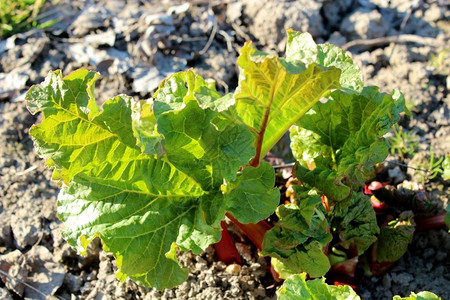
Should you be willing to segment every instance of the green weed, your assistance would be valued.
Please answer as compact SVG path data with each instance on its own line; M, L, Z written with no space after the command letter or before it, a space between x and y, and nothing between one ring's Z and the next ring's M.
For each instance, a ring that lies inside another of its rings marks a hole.
M39 23L39 13L46 2L46 0L2 0L0 3L0 38L4 39L16 33L22 32L36 27L41 28L46 28L58 22L60 20L51 20L43 23Z
M419 139L413 132L409 131L404 131L402 127L397 124L393 126L393 136L387 139L390 147L390 151L392 155L396 154L403 158L404 158L408 155L411 156L415 154L419 144Z

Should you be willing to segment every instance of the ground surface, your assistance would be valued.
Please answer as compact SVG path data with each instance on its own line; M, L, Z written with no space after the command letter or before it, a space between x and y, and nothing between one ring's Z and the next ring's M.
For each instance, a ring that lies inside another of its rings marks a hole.
M121 92L139 99L148 98L163 78L173 72L193 67L204 77L215 79L221 92L231 91L236 87L237 79L235 63L240 45L246 40L253 40L261 50L283 54L286 27L310 32L318 43L329 42L348 48L363 71L367 85L378 85L386 92L399 88L406 97L413 115L401 122L404 129L412 131L419 141L417 154L401 160L394 156L388 159L418 167L423 166L431 146L438 158L450 152L449 87L450 58L449 47L450 14L448 1L383 0L301 1L254 0L226 1L191 1L190 5L177 1L80 1L61 0L57 6L47 7L47 18L63 18L57 25L44 31L34 30L0 41L0 270L9 274L0 274L0 299L42 299L50 295L64 299L266 299L274 297L276 286L266 269L267 263L244 243L237 244L244 258L244 265L237 272L216 261L212 246L200 256L196 257L188 253L181 255L181 262L191 270L187 282L174 289L160 292L140 287L130 281L121 284L115 277L113 258L100 250L99 243L93 243L87 257L78 256L60 236L61 224L56 215L57 187L50 182L51 173L35 153L27 130L37 120L26 111L23 93L33 84L40 83L50 70L61 69L65 75L77 68L83 67L98 70L102 76L97 85L96 94L99 103ZM450 300L450 238L448 233L443 229L418 233L405 256L386 274L379 278L357 278L362 299L390 299L394 294L407 295L411 291L428 290ZM407 179L417 183L424 179L416 170L386 163L391 183L399 183ZM425 185L431 193L436 211L441 211L448 201L448 183L437 180ZM382 38L399 34L410 34L409 43ZM370 45L366 41L382 37ZM352 46L347 42L361 40Z

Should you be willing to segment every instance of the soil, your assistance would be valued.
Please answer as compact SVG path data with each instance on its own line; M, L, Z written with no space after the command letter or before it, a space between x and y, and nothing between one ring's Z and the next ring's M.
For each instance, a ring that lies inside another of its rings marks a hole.
M46 30L35 29L0 40L0 279L0 299L7 299L158 299L272 299L279 285L267 270L267 263L238 231L231 228L243 259L243 266L227 266L217 260L212 246L199 256L180 252L179 259L190 271L188 281L173 289L161 291L140 287L128 280L122 283L115 278L114 257L103 252L99 241L92 242L87 256L83 257L74 252L61 236L62 223L57 218L56 201L59 188L51 180L51 173L36 154L27 131L38 118L29 114L24 104L24 94L30 86L41 82L50 70L61 69L65 75L80 67L96 70L102 74L95 92L99 103L122 92L140 100L150 97L162 79L170 73L194 67L203 77L215 79L221 92L233 91L237 84L236 60L240 46L247 40L252 40L262 50L282 55L285 44L285 30L289 28L311 32L317 43L330 42L346 48L363 71L367 85L378 85L386 93L399 88L405 95L412 115L400 121L403 129L412 133L419 143L414 155L391 155L386 161L387 180L392 184L410 181L427 191L433 204L433 213L442 212L449 200L449 182L438 177L430 181L424 172L412 168L427 168L431 147L438 158L450 153L449 87L450 53L448 40L450 35L450 4L447 0L431 1L421 0L263 1L255 0L201 1L182 2L173 0L153 1L62 0L56 5L46 4L44 20L60 18L60 22ZM412 291L429 290L446 299L450 299L450 236L444 228L417 233L406 254L382 277L357 277L357 289L363 299L389 299L394 295L406 296ZM392 40L396 35L407 35L405 40Z

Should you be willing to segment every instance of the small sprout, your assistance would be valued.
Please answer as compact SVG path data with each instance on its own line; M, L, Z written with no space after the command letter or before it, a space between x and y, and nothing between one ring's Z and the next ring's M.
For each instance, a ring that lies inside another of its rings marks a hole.
M392 155L398 155L403 159L407 156L413 156L416 152L418 148L419 144L419 139L413 132L409 131L404 131L402 127L397 124L393 125L393 136L387 139L390 146L390 151Z

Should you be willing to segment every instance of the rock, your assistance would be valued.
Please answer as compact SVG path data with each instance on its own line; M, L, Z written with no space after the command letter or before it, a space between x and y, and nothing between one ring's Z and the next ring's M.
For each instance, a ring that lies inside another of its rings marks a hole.
M77 276L74 275L70 273L66 273L64 279L64 284L66 288L67 288L69 292L74 293L78 292L80 290L83 283L83 279L81 277Z
M410 273L404 272L400 272L402 273L394 273L390 276L392 276L392 281L397 284L403 286L407 286L410 282L414 280L414 278Z
M0 269L7 273L9 275L0 274L0 278L5 284L6 288L10 289L16 293L20 296L22 296L24 292L25 286L23 283L25 282L28 274L27 262L25 257L19 250L16 250L0 256Z
M111 15L109 11L105 7L101 5L89 5L89 4L85 6L83 10L72 22L68 29L69 34L73 37L79 37L87 35L89 33L94 31L99 28L109 28L111 25Z
M228 19L231 23L239 24L241 23L240 19L242 16L243 5L242 2L232 2L227 5L226 15Z
M334 28L338 28L341 23L343 18L351 8L355 1L353 0L343 0L339 1L331 0L326 0L323 5L322 9L324 17L327 22L329 27Z
M289 2L274 0L265 1L255 0L243 0L244 10L244 14L250 23L249 28L251 32L259 41L262 45L266 45L268 49L283 52L285 47L286 39L286 30L290 28L296 30L310 33L313 37L317 38L321 37L325 34L325 30L323 26L322 18L320 14L321 4L316 1L303 0L301 1Z
M341 34L339 32L335 31L330 36L328 40L328 43L335 45L340 46L344 45L347 41L345 37Z
M390 27L390 23L386 21L384 17L376 10L367 10L362 8L357 10L345 18L342 23L340 27L341 32L346 36L348 40L363 39L371 39L385 36L388 31Z
M31 288L25 285L24 296L34 299L42 298L42 294L49 296L54 294L62 284L65 277L65 270L62 265L54 261L54 256L46 247L37 245L25 254L27 265L32 270L28 273L26 281Z
M0 99L4 98L13 97L17 96L17 92L25 88L26 83L29 78L29 76L22 72L14 71L7 73L0 73Z
M406 178L405 174L401 171L400 167L397 166L393 169L389 169L388 172L389 178L392 180L393 184L397 184L403 182Z
M97 47L106 45L111 47L114 46L115 40L116 40L116 36L114 30L110 29L107 30L99 33L93 34L88 35L83 38L83 44L87 44L93 46L93 47Z
M444 16L447 9L446 8L435 3L434 3L429 6L431 7L426 8L423 19L429 22L435 22L439 20Z
M11 225L12 231L14 235L14 243L18 249L23 249L28 246L35 244L42 236L41 226L41 222L40 217L35 215L31 217L26 211L21 211L11 216Z
M226 267L225 271L230 274L235 275L239 274L240 270L241 270L241 266L237 264L231 264Z

